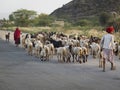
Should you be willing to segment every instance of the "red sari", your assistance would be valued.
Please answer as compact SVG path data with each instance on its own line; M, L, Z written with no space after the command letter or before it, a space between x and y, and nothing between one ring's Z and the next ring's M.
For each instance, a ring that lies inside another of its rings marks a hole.
M15 44L18 44L16 45L20 44L20 38L21 30L20 32L19 28L16 28L15 32L14 33L14 38Z

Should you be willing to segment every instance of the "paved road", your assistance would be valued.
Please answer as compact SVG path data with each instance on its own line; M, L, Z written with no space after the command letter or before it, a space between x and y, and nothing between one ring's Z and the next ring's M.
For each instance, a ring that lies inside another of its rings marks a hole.
M49 62L41 62L39 59L32 56L27 55L26 51L24 49L17 47L14 45L10 43L0 40L0 90L120 90L120 60L117 59L117 56L116 58L116 62L117 70L113 71L110 70L110 65L108 62L107 65L106 72L102 72L102 69L98 68L98 60L92 59L92 57L90 55L88 62L84 64L77 64L79 63L71 64L65 64L59 63L54 59L53 59Z

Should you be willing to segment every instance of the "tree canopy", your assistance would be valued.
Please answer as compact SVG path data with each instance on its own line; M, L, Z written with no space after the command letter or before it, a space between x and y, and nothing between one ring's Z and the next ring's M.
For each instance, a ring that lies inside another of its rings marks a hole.
M16 11L9 15L9 20L14 21L15 25L24 26L29 26L37 15L36 11L23 9L20 9Z

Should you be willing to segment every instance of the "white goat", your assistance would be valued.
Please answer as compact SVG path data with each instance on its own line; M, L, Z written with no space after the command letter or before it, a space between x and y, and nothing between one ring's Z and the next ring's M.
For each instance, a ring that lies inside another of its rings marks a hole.
M81 58L82 58L82 54L83 52L81 47L72 47L71 53L73 58L73 63L76 58L76 61L82 63Z
M49 61L50 53L50 48L46 45L44 45L41 52L40 53L40 57L42 61L44 60L45 62L46 60Z
M37 40L33 43L35 43L35 56L38 57L40 56L40 53L43 47L43 45L40 40Z
M52 43L45 45L48 46L50 50L50 55L52 58L55 53L55 49L53 44Z
M93 58L96 58L100 52L100 45L94 42L90 45L91 49L91 53L93 56Z
M29 38L28 37L25 41L25 43L27 46L27 51L29 55L32 55L33 53L33 44Z
M56 48L56 52L58 60L58 62L70 62L71 53L69 51L69 46L64 46L66 47L62 47Z
M22 35L21 40L22 44L22 48L24 48L25 50L26 46L25 39L25 35Z
M44 44L45 43L45 39L44 35L40 34L38 34L36 38L42 42Z

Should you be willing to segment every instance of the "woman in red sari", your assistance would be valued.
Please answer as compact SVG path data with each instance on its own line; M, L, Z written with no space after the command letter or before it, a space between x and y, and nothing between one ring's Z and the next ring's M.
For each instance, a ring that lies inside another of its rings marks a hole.
M21 30L20 32L19 28L16 28L16 29L14 33L14 40L17 47L20 43L20 38Z

